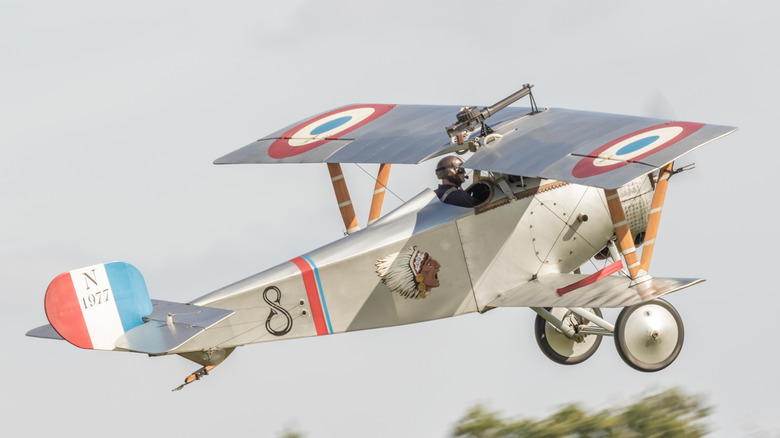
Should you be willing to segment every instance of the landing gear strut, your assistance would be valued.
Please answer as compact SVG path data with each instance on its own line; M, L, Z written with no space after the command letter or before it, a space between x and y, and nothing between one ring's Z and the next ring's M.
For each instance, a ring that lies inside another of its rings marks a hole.
M581 363L593 355L601 343L601 336L588 334L586 328L590 325L590 320L566 308L541 309L544 313L534 308L538 314L535 321L535 332L537 343L544 354L553 361L560 364L569 365ZM585 310L600 318L602 314L598 308Z
M571 365L583 362L593 355L600 344L602 336L614 336L618 354L628 365L637 370L645 372L654 372L664 369L676 359L682 347L684 336L683 324L679 314L672 305L662 299L655 299L622 309L614 326L601 318L602 314L598 308L587 309L579 308L531 308L538 313L535 322L535 332L537 343L544 354L553 361L560 364Z

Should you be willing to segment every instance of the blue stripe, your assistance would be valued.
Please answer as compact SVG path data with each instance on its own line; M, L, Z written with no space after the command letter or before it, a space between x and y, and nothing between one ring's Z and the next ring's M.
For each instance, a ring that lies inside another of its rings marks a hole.
M647 146L651 144L660 138L659 136L649 136L651 137L642 138L622 147L621 149L616 152L616 155L622 155L634 152Z
M142 318L150 314L153 306L149 297L145 282L140 272L132 265L122 262L113 262L104 264L106 272L113 294L114 303L117 309L123 328L125 332L143 323Z
M352 119L352 116L345 116L330 121L323 124L317 127L310 132L310 135L317 135L334 129L348 122Z
M329 333L332 335L333 331L325 299L323 294L323 290L318 269L314 262L306 255L300 256L307 261L313 269L315 276L319 295L328 328Z

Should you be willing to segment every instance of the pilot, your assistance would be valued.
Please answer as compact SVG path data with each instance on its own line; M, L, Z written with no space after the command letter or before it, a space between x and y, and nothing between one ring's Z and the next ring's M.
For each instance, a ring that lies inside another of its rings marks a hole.
M468 177L465 173L465 169L460 166L464 163L461 159L455 156L448 156L441 159L437 164L436 173L437 178L441 179L441 183L435 191L441 201L448 204L464 207L474 207L480 204L481 201L460 188Z

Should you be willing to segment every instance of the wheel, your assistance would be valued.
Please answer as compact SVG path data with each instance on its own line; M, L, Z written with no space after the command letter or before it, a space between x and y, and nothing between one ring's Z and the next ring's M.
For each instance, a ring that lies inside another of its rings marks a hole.
M656 299L625 308L620 312L615 325L614 337L617 350L622 359L630 366L640 371L647 372L659 371L670 365L677 357L682 347L684 336L684 329L680 315L672 305L662 299Z
M573 365L583 362L594 354L601 342L601 335L584 335L584 340L580 342L570 339L538 314L535 321L535 334L538 345L542 351L548 358L557 363L567 365ZM551 313L567 325L574 328L582 324L588 324L587 320L565 308L548 309ZM597 308L587 309L599 317L602 317L601 311Z

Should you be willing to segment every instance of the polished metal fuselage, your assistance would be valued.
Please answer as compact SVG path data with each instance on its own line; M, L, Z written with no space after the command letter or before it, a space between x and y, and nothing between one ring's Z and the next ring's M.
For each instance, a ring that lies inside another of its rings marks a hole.
M442 204L429 188L365 229L195 300L191 304L234 310L235 314L177 349L175 353L205 349L223 349L251 343L335 333L406 324L489 310L488 303L545 274L572 272L605 247L614 232L602 189L546 180L527 178L510 185L515 198L511 200L497 188L490 204L477 210ZM401 252L414 249L434 260L439 267L429 282L438 283L416 299L406 297L383 282L376 267L381 260L397 259L401 270L405 269ZM560 297L553 295L543 298L552 306Z

